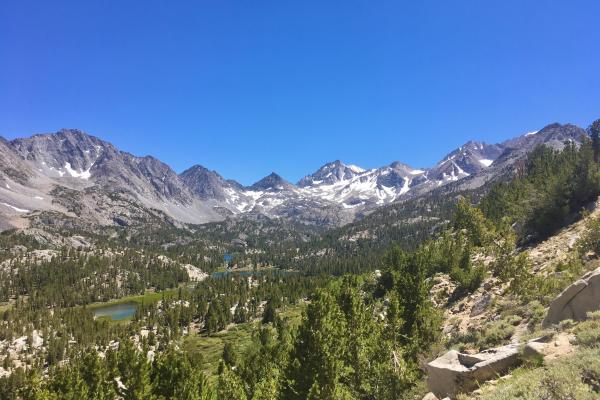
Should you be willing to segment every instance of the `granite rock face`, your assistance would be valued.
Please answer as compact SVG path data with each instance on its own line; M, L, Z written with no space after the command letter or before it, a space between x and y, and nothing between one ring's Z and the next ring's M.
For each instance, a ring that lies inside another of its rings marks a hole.
M600 268L586 274L567 288L551 302L547 315L542 324L545 328L557 324L562 320L571 319L578 321L585 320L588 312L595 311L600 309Z
M461 353L455 350L451 350L431 362L427 365L428 375L427 385L430 391L439 397L453 397L459 393L473 391L481 383L496 377L519 363L519 346L515 344L489 349L473 355Z

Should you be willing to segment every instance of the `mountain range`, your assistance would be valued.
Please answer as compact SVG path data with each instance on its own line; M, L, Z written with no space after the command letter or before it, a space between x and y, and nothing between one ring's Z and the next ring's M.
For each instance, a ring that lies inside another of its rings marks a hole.
M10 141L0 138L0 229L26 226L33 220L54 215L63 215L86 223L102 225L131 225L153 218L166 218L173 222L198 224L232 218L263 216L325 227L340 226L361 218L380 207L420 196L442 186L458 183L478 187L504 171L538 145L543 144L559 148L567 141L579 141L586 132L575 125L554 123L536 132L531 132L497 144L471 141L452 151L431 168L414 168L398 161L378 168L366 169L337 160L326 164L293 184L274 172L250 186L246 186L199 165L194 165L179 175L166 164L151 156L138 157L118 149L112 144L78 130L64 129L56 133L35 135Z

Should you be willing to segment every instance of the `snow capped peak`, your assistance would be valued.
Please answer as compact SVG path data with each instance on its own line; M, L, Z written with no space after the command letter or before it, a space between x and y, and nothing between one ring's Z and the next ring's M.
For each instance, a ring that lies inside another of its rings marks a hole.
M314 185L331 185L342 181L346 181L366 172L366 170L353 164L346 165L341 160L335 160L337 161L330 162L324 165L314 173L303 178L298 182L298 186L302 187L306 187Z
M13 218L16 213L26 213L30 210L53 209L52 194L44 190L55 183L82 191L82 205L92 215L98 215L100 220L112 218L113 208L91 208L96 195L116 191L130 194L144 205L159 209L175 219L185 222L201 223L243 213L319 225L342 224L367 214L379 206L420 196L438 187L467 178L460 186L477 187L541 143L559 149L567 141L579 141L585 134L584 130L573 125L562 125L555 123L542 128L539 132L529 132L498 144L470 141L455 149L431 168L415 169L398 161L378 168L366 169L337 160L325 164L312 174L301 179L296 187L274 172L248 187L224 178L216 172L197 165L179 174L153 156L138 157L120 150L109 143L77 130L67 130L8 141L0 138L0 192L0 216L5 214ZM16 169L24 174L6 175L7 167ZM98 188L89 193L83 188Z
M401 175L403 176L414 175L418 175L423 173L426 171L419 169L414 169L408 165L404 163L398 162L400 161L396 161L392 163L386 168L389 168L395 171Z

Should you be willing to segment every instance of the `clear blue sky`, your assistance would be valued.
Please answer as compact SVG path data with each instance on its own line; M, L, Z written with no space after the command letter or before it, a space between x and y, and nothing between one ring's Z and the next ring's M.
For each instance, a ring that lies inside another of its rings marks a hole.
M0 135L10 138L66 128L80 128L137 155L151 154L170 164L178 173L196 162L247 185L274 170L293 182L328 161L339 159L366 167L377 167L399 159L416 167L431 165L453 148L472 138L494 142L555 122L571 122L586 126L600 114L600 1L469 1L465 0L413 1L259 1L197 1L188 3L165 1L19 1L4 2L0 8Z

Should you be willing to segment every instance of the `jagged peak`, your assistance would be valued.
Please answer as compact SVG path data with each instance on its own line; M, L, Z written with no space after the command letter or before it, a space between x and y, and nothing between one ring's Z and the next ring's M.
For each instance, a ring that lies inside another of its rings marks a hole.
M269 190L274 189L281 190L286 188L293 187L293 185L281 177L281 176L274 172L271 172L270 174L256 182L249 187L250 190Z
M298 186L303 187L310 186L314 184L331 184L345 179L349 179L357 175L363 174L366 170L353 164L346 164L338 159L336 160L325 164L312 174L305 176L298 182Z
M194 164L179 174L180 176L187 175L193 173L215 174L220 176L217 171L213 170L210 170L202 165L198 164Z

